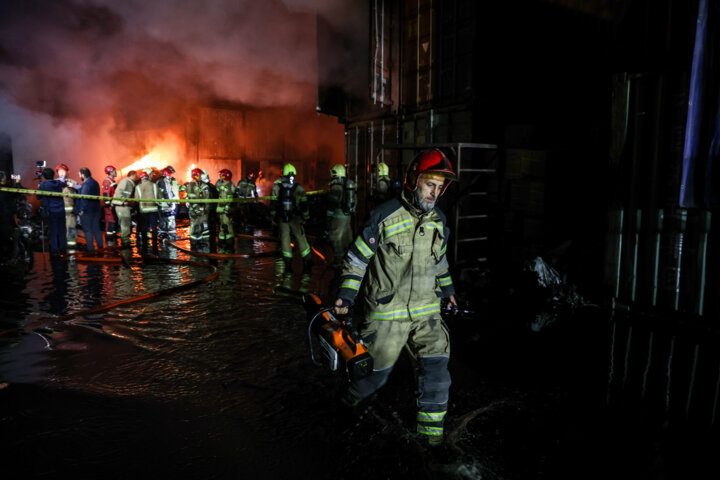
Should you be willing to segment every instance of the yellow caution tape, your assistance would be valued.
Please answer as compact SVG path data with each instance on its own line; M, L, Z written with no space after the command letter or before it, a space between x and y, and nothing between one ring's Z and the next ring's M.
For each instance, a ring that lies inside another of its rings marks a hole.
M4 191L29 195L32 194L43 196L51 196L75 198L93 200L102 200L110 202L153 202L176 203L251 203L260 200L274 200L278 198L277 196L268 196L252 198L194 199L166 199L158 198L154 199L140 198L111 197L91 195L56 192L51 192L40 190L25 189L8 187L0 187L0 191ZM328 193L328 189L306 192L306 195L314 195Z

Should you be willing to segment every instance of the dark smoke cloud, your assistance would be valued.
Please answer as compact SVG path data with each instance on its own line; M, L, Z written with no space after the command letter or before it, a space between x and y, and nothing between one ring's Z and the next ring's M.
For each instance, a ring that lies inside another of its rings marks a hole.
M171 130L182 124L182 117L190 106L219 101L256 106L285 106L313 111L317 72L315 14L323 15L332 24L349 31L354 19L346 0L269 0L203 1L177 0L139 1L6 0L0 4L0 130L11 135L17 165L41 159L52 161L91 158L105 164L136 147L122 144L128 130Z

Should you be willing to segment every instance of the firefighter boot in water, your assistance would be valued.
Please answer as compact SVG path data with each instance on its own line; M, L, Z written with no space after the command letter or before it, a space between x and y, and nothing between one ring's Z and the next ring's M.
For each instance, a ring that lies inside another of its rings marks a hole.
M308 274L306 273L310 273L313 265L312 259L310 254L309 254L303 258L303 273Z
M286 274L287 273L291 273L292 269L292 259L290 258L283 258L283 262Z

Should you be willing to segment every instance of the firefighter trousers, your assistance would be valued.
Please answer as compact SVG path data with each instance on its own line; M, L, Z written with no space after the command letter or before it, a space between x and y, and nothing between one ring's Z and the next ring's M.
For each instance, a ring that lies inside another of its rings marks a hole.
M132 231L131 208L130 206L116 206L115 209L116 214L120 228L121 239L123 244L125 245L129 244Z
M366 398L385 384L402 350L406 349L414 363L417 374L417 430L419 434L436 437L443 435L443 427L447 406L451 382L448 366L450 352L449 333L441 318L434 317L429 319L406 321L368 320L361 332L361 336L374 362L374 369L371 375L351 383L348 390L351 395L359 400Z
M351 226L351 217L348 215L339 215L335 214L329 221L328 240L330 241L333 253L335 263L339 263L342 259L353 240Z
M281 248L284 259L292 259L291 233L297 241L297 246L300 252L301 257L305 258L309 255L311 250L306 238L302 222L299 218L295 217L288 222L279 222L279 231Z
M76 247L77 241L77 221L76 216L72 213L67 213L66 211L65 217L67 248L73 251Z

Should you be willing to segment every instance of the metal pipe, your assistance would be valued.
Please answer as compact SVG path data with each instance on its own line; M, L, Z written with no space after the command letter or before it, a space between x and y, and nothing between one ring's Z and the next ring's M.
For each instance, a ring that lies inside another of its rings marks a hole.
M655 246L653 270L653 282L652 305L657 307L657 301L659 285L659 268L660 250L662 233L664 221L664 213L663 209L659 209L657 213L657 217L655 237Z
M375 44L373 64L373 104L377 104L377 71L378 49L378 19L377 4L377 0L375 0L373 14L374 12L375 38Z
M381 52L380 75L381 100L381 105L384 105L385 98L384 91L384 84L385 86L384 77L384 35L385 31L384 26L385 15L384 0L382 0L381 5L382 10L381 15Z
M711 223L711 212L705 211L700 213L701 219L701 229L699 255L698 261L699 265L699 281L698 296L696 306L696 313L702 316L704 312L704 305L706 282L706 270L707 254L708 240Z

